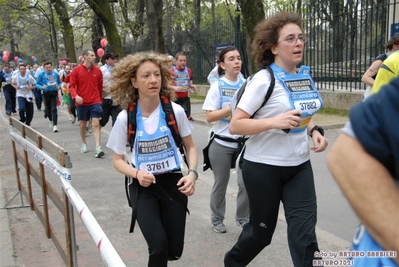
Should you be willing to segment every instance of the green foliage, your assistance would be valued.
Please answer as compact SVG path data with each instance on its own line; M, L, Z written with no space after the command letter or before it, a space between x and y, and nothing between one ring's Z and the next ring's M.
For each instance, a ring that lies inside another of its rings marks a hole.
M335 115L347 117L349 116L349 111L347 110L338 109L328 108L321 108L318 113L323 114L331 115Z

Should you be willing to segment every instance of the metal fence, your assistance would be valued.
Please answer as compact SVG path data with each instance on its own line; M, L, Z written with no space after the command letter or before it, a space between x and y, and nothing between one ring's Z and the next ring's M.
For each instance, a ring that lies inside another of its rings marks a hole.
M300 12L304 20L304 31L308 40L304 55L303 64L311 66L313 75L319 89L341 90L350 91L365 89L365 85L361 83L361 77L376 56L384 52L383 46L394 33L399 33L399 0L350 0L346 1L338 0L325 1L321 0L310 0L305 2L300 9L295 11ZM231 43L239 49L243 62L242 72L246 76L252 73L248 66L249 58L246 47L248 43L239 12L237 12L234 18L223 21L219 21L210 29L200 29L199 33L194 34L188 31L176 32L173 37L173 44L166 47L166 52L172 55L179 51L185 51L188 55L188 66L193 70L194 82L199 83L206 83L206 77L214 66L214 45ZM149 44L144 42L136 44L135 51L146 50ZM268 7L268 14L272 14L282 9L279 7Z

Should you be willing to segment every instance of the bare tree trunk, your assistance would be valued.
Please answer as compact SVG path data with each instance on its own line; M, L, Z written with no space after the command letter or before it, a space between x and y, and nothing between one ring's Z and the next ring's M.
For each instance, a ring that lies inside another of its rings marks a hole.
M152 49L157 52L165 53L164 42L163 31L162 27L163 5L162 0L145 0L145 5L147 14L147 18L150 35L152 39Z
M70 18L69 17L67 8L65 4L62 0L50 0L53 5L57 13L62 24L63 28L62 32L66 50L66 55L69 59L70 57L71 62L75 62L77 61L76 57L75 48L74 33L73 28L70 22Z
M166 46L166 52L170 54L172 53L173 49L173 41L172 43L173 34L171 25L173 24L173 9L172 5L171 0L166 0L165 5L166 3L166 9L165 7L166 13L165 17L166 19L165 23L166 27L166 38L165 42Z
M211 6L212 22L212 29L216 30L216 23L215 6L215 0L211 0ZM217 39L217 35L215 34L213 34L214 38L213 43L216 44Z
M58 57L58 47L57 32L55 26L55 20L54 15L52 11L52 6L51 2L48 2L49 8L51 11L49 14L49 28L51 33L50 38L51 40L52 50L54 53L54 58Z
M201 0L194 0L194 32L195 36L198 36L200 28L201 20Z
M251 43L254 37L254 29L257 24L265 18L264 8L263 5L262 0L237 0L238 3L241 9L242 14L245 27L245 28L247 32L248 42ZM251 53L250 46L247 46L247 54L250 55ZM254 67L248 69L255 71ZM253 66L255 65L249 64Z
M121 39L113 16L111 10L109 0L84 0L90 7L98 17L101 21L104 27L106 34L107 40L112 49L114 53L119 55L119 57L124 57L124 50L122 46Z
M104 36L103 26L101 21L96 14L93 14L92 29L92 33L91 37L93 50L95 52L96 56L97 57L98 57L96 51L101 47L100 42L101 40ZM110 50L110 48L104 48L104 50ZM112 51L107 51L110 52L114 52Z

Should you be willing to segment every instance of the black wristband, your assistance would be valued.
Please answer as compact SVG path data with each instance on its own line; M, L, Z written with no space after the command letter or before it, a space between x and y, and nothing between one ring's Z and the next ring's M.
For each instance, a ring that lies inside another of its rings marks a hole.
M196 178L197 181L198 177L199 176L197 171L193 169L188 169L188 173L192 172L193 173L195 174Z
M321 127L317 125L316 125L310 130L309 135L311 138L312 136L313 131L317 130L323 137L324 135L324 129Z

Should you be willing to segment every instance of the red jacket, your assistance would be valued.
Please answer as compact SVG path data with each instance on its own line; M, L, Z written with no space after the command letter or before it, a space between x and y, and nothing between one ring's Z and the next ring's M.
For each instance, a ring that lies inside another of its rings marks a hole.
M97 67L93 65L89 69L84 65L82 64L74 68L70 76L70 81L69 88L72 99L75 100L75 97L78 95L83 98L83 104L80 105L76 103L76 106L89 106L102 103L102 93L103 79L101 70Z

